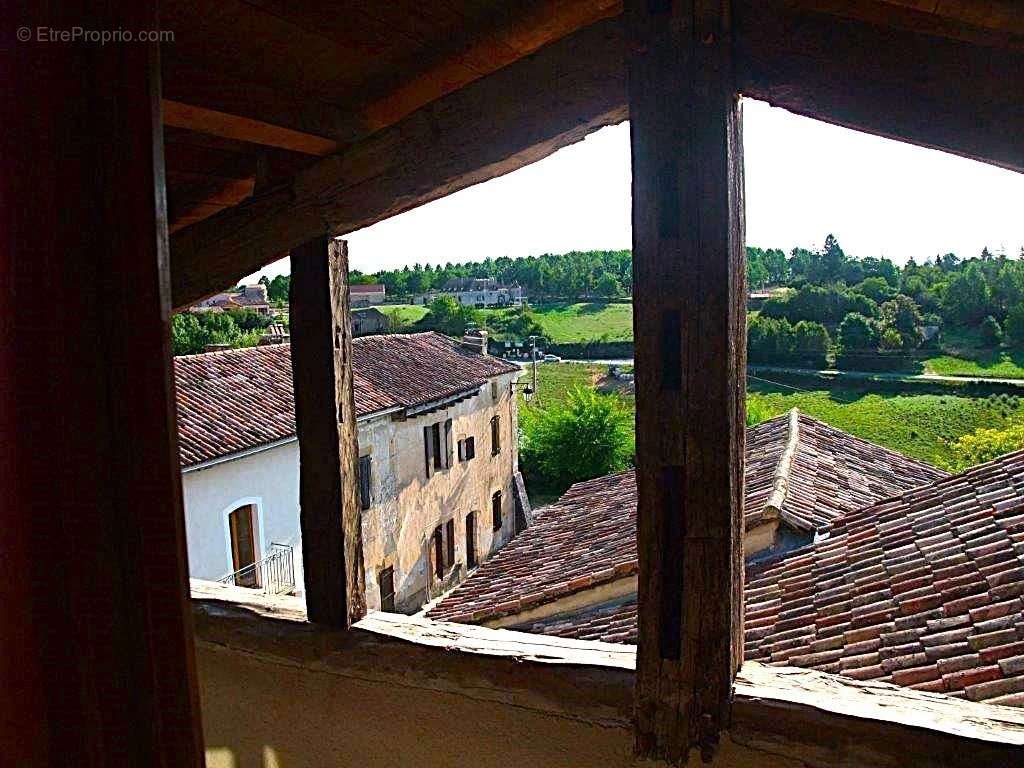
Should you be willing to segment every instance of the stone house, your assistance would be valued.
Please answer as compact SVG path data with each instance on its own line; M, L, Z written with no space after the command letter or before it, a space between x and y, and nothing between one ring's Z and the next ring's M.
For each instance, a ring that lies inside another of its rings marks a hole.
M386 286L382 284L352 284L350 287L350 304L352 308L367 307L382 304L386 301Z
M513 385L519 368L437 333L363 337L353 342L353 364L358 427L360 499L367 601L370 607L409 612L456 583L516 534L516 505L528 505L518 483L517 416ZM303 587L299 517L299 460L295 426L290 344L282 344L176 358L175 363L180 449L190 571L194 578L229 581L244 586L301 593ZM292 563L293 578L279 578L282 566Z
M415 297L412 303L426 305L439 296L451 296L462 305L477 308L522 306L526 299L521 286L516 283L505 285L491 278L452 278L439 290L430 291Z
M357 336L384 333L390 329L391 325L389 316L378 309L373 307L363 309L353 310L351 314L353 335Z

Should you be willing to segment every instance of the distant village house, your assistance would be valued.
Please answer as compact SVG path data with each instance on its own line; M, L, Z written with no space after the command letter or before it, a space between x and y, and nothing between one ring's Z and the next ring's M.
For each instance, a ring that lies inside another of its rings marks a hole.
M353 341L353 366L359 449L358 474L367 601L371 609L412 612L461 580L523 528L530 508L518 476L517 413L513 387L519 368L482 352L480 340L470 338L468 346L433 332L416 334L366 336ZM180 449L190 576L283 592L302 593L301 539L298 508L299 458L295 424L290 345L282 344L175 358L175 368Z
M480 308L522 306L526 298L523 294L522 287L517 284L504 285L493 279L485 278L452 278L438 291L431 291L414 297L413 303L427 305L439 296L446 295L451 296L464 306Z
M198 302L192 309L197 310L214 310L247 309L262 315L270 315L271 311L266 286L262 284L255 284L242 286L237 290L221 293Z
M385 303L386 297L386 286L382 284L352 284L350 287L350 303L351 307L366 307Z
M391 324L389 316L377 308L370 308L358 309L351 312L352 327L354 336L385 333L390 330Z

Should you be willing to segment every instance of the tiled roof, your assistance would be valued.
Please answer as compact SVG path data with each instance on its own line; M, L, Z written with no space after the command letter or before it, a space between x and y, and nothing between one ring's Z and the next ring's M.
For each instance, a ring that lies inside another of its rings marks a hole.
M995 703L1024 704L1024 454L1019 452L849 514L835 524L830 538L790 554L746 586L746 658L814 668L862 679L873 679Z
M289 343L179 357L175 359L178 434L181 463L183 468L295 435L294 401ZM393 408L412 408L483 386L489 378L518 370L517 366L490 356L481 355L438 333L367 336L353 339L353 369L356 410L358 417Z
M849 514L835 524L829 538L789 554L746 586L745 635L746 658L773 664L807 667L860 679L878 680L990 703L1024 706L1024 452L1017 453ZM633 598L524 624L522 630L565 637L627 643L636 643L636 602Z
M471 622L512 614L637 572L636 527L636 487L634 473L630 471L576 484L555 504L536 512L533 524L486 561L460 586L428 612L430 618Z
M636 483L634 470L573 485L559 501L547 508L527 531L514 539L429 612L433 618L466 621L481 621L511 614L636 572ZM948 475L940 470L853 437L806 416L794 412L747 429L747 447L745 518L748 529L773 513L764 512L769 503L780 505L782 518L794 527L820 529L846 511ZM771 498L781 466L785 465L785 494Z
M794 529L809 531L823 529L840 516L874 502L947 476L946 472L830 426L793 409L788 416L771 420L748 430L745 518L748 527L775 514Z

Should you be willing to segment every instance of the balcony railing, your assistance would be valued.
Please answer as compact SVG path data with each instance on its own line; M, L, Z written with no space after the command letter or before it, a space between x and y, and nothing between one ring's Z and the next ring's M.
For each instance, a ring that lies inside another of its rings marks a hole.
M284 594L293 592L295 587L293 548L288 545L272 543L268 554L260 560L217 580L221 583L261 590L265 594Z

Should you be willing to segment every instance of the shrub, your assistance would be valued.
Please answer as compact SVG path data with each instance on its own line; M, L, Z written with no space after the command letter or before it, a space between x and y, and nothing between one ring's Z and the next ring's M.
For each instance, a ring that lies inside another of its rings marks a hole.
M1010 308L1004 324L1004 334L1010 343L1016 346L1024 346L1024 304L1017 304Z
M522 439L520 446L520 465L532 485L553 493L561 493L573 483L623 470L629 466L634 451L633 422L630 412L615 394L599 394L593 390L577 387L570 391L565 401L545 407L524 409L521 415Z
M878 332L874 323L868 318L863 315L855 313L850 313L843 319L838 331L838 344L843 353L871 350L876 349L878 344Z
M1004 428L981 428L959 438L951 444L952 464L955 471L960 471L980 463L994 459L1006 453L1024 448L1024 422L1019 420Z
M988 347L997 347L1002 343L1003 335L1003 331L998 322L993 316L989 315L984 320L981 325L981 335L982 343Z
M793 353L795 340L793 330L788 320L759 316L750 321L748 329L748 357L755 362L776 362L787 357Z
M899 332L894 328L889 327L883 331L879 340L879 348L886 351L897 351L903 348L903 339Z

